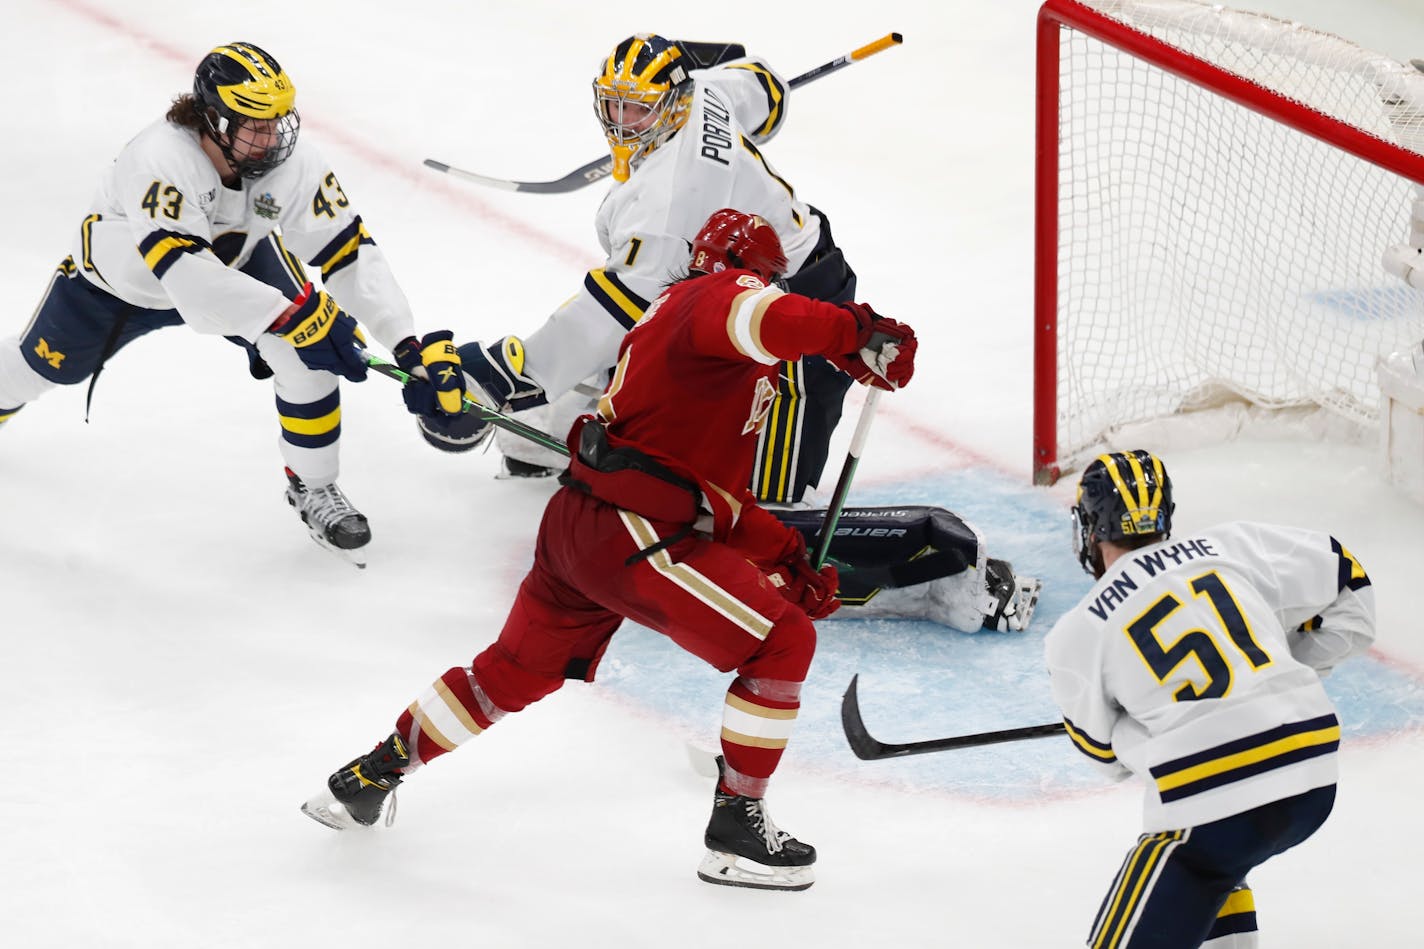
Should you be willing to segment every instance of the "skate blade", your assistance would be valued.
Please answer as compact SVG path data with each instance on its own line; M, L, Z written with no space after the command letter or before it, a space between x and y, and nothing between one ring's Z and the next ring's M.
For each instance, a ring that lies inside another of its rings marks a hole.
M394 823L396 812L396 798L393 792L385 801L375 823L368 825L357 821L331 793L328 788L301 804L301 812L319 823L339 831L354 829L372 830L379 825L389 827Z
M328 789L301 804L301 811L315 821L333 829L340 831L364 826L355 821L340 803L336 801Z
M360 569L365 569L367 565L367 559L365 555L365 547L350 549L339 548L329 542L319 533L308 529L308 535L318 546Z
M698 878L710 884L772 890L799 891L807 889L815 882L813 866L785 867L772 867L730 854L709 850L703 858L697 872Z

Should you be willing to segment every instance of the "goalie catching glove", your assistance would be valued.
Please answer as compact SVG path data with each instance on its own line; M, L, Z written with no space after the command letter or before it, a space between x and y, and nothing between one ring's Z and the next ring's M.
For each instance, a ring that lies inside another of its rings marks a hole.
M465 388L460 356L453 343L453 332L446 330L430 332L419 340L412 336L399 343L393 352L397 366L412 377L402 389L407 408L412 414L454 416L463 413Z
M869 305L851 302L839 305L856 319L858 331L856 352L842 356L827 357L829 361L861 384L892 391L904 387L913 375L917 341L912 328L905 324L879 316Z
M367 373L367 366L357 351L355 344L365 342L356 321L342 310L325 291L315 291L309 281L289 308L267 329L293 345L302 362L310 369L335 373L355 382L363 381Z

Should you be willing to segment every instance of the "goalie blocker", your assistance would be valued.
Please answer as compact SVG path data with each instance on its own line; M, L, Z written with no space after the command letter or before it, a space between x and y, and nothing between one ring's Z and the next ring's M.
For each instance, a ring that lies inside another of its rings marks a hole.
M980 532L953 513L940 507L908 505L844 509L833 536L828 557L840 570L840 600L859 614L925 618L968 633L980 630L1019 631L1028 627L1042 584L1036 579L1016 576L1009 561L987 558ZM804 534L808 547L813 549L825 517L822 509L771 510L780 521Z

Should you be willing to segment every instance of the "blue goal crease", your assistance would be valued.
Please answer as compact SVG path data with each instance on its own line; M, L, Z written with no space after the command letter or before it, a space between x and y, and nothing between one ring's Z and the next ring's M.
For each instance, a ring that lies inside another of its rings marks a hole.
M1111 785L1062 738L1048 738L866 763L854 758L844 738L840 718L840 700L852 676L860 675L859 700L866 728L880 741L900 743L1049 723L1059 720L1042 660L1043 635L1093 584L1071 554L1067 511L1056 497L991 470L960 469L907 483L876 485L852 496L854 505L933 504L952 510L982 531L990 555L1010 560L1018 573L1039 577L1045 586L1029 632L964 634L925 620L855 618L851 607L818 625L818 643L788 759L812 762L819 770L904 786L1014 801ZM627 622L613 640L599 670L598 681L686 731L716 740L727 679L650 630ZM1424 681L1371 656L1344 663L1325 682L1339 711L1346 740L1424 727Z

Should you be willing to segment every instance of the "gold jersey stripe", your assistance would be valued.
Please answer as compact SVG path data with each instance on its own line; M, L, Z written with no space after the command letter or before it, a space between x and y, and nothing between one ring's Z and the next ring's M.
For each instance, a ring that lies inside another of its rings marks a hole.
M412 704L407 708L419 730L433 741L446 752L454 751L459 746L443 735L424 713L418 702Z
M674 563L665 548L653 554L645 560L655 571L757 639L764 640L770 633L773 623L686 563ZM654 546L660 539L650 523L639 515L620 509L619 515L630 535L641 550Z
M1336 725L1284 737L1257 747L1229 755L1163 776L1156 781L1159 793L1172 790L1194 782L1258 763L1298 750L1339 741L1341 734L1340 725Z
M767 749L784 749L789 742L789 738L763 738L750 736L735 732L724 727L721 732L721 739L730 743L747 747Z
M310 419L279 415L279 420L283 429L294 434L311 436L327 434L339 426L341 419L341 411L339 407L324 415Z
M798 709L785 709L773 708L753 703L734 695L726 695L725 703L730 706L746 713L760 718L777 719L795 719L798 715Z

